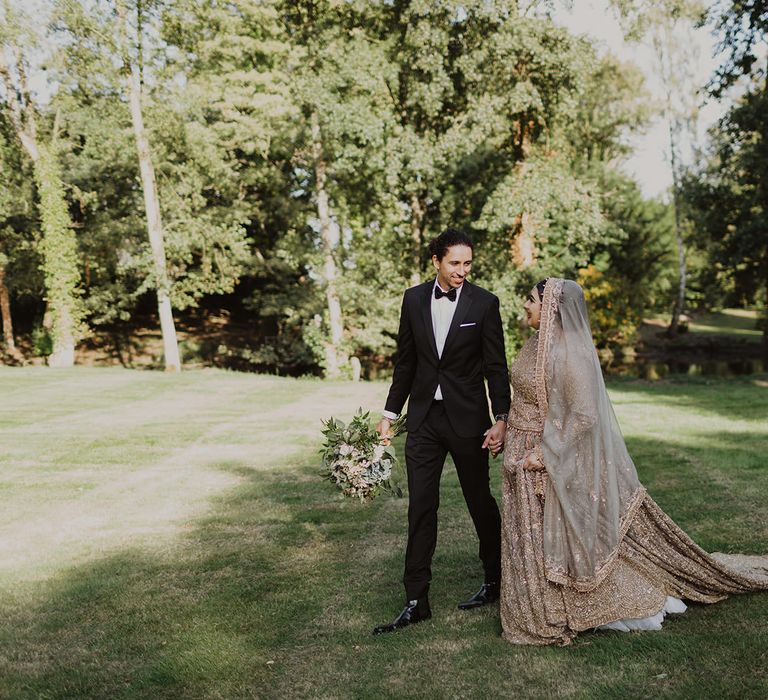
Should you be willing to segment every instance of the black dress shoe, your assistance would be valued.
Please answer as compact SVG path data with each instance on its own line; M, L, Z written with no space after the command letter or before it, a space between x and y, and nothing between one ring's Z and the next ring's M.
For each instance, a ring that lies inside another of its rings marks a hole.
M458 609L466 610L480 607L494 602L499 599L499 584L494 581L489 583L484 583L478 592L474 594L471 598L458 604Z
M393 622L375 627L373 631L374 635L395 631L405 627L431 618L431 612L428 599L423 597L422 599L408 601L402 612L397 616Z

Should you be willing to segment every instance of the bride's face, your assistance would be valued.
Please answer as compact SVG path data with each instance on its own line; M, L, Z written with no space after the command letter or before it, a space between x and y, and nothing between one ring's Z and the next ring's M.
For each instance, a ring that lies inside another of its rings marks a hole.
M541 300L537 288L534 286L531 290L525 301L524 306L527 316L527 320L528 326L535 329L539 329L540 324L541 306Z

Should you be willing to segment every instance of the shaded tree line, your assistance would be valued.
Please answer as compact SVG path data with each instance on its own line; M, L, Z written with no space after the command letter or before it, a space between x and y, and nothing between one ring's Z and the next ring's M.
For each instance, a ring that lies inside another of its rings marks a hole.
M580 279L597 308L596 340L607 351L629 343L643 313L671 309L679 287L674 210L669 203L647 199L619 167L632 132L645 126L652 109L640 72L551 22L546 5L521 8L517 2L477 0L458 2L331 0L57 0L42 30L15 2L3 0L0 125L0 296L6 357L19 360L19 337L53 364L72 363L78 343L156 317L162 328L165 368L179 368L174 320L216 318L240 329L239 340L216 342L204 357L211 364L295 374L343 375L357 362L370 374L389 363L402 289L429 276L428 240L449 225L465 228L477 240L475 279L501 297L511 354L521 341L519 297L540 276L559 275ZM696 224L708 236L694 244L707 252L688 277L691 300L723 301L736 288L725 273L744 264L738 252L725 253L714 232ZM702 203L712 199L713 175L698 173L685 181L686 221L706 220ZM43 72L50 92L42 98L29 90L29 71ZM720 256L721 275L711 274L714 256Z
M709 94L731 104L724 117L711 130L707 149L700 165L686 173L683 189L689 216L698 234L695 246L709 263L704 276L710 304L754 305L761 309L762 346L763 358L768 363L768 2L764 0L735 0L717 6L710 11L707 19L717 32L724 60L708 87Z

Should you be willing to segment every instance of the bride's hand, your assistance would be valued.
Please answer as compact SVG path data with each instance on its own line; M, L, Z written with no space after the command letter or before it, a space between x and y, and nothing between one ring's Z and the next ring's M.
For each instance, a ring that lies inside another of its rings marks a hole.
M534 450L526 454L522 461L522 468L527 471L540 471L545 469L544 464L542 463L540 458Z

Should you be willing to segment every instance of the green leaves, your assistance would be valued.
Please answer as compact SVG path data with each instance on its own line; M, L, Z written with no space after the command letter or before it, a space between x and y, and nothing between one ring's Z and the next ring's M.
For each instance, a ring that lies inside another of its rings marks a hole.
M315 158L310 115L317 115L334 244L330 246L344 322L339 354L359 359L365 376L375 376L393 354L402 289L431 275L427 252L428 240L449 225L468 229L477 240L475 280L499 293L514 347L518 296L537 274L575 275L622 236L605 209L611 190L602 176L625 151L625 133L641 124L648 110L638 73L614 60L600 60L592 46L541 16L521 16L517 2L483 0L399 3L351 1L159 0L135 6L131 1L130 55L142 65L145 119L151 143L164 224L172 300L177 309L192 309L209 299L253 320L253 341L246 347L225 349L253 369L294 373L321 372L331 337L322 236L318 224ZM145 241L142 198L128 107L121 92L111 0L60 0L53 19L49 67L58 84L50 106L61 111L60 159L67 203L77 231L77 264L88 273L82 300L94 326L129 318L155 284L151 257ZM0 209L13 209L16 197L0 197Z
M46 146L39 145L39 159L35 164L35 178L40 199L40 211L43 234L41 242L42 266L45 277L47 300L52 318L52 328L54 345L61 340L56 334L67 333L76 341L84 335L83 311L80 299L80 275L75 237L68 211L56 153Z

